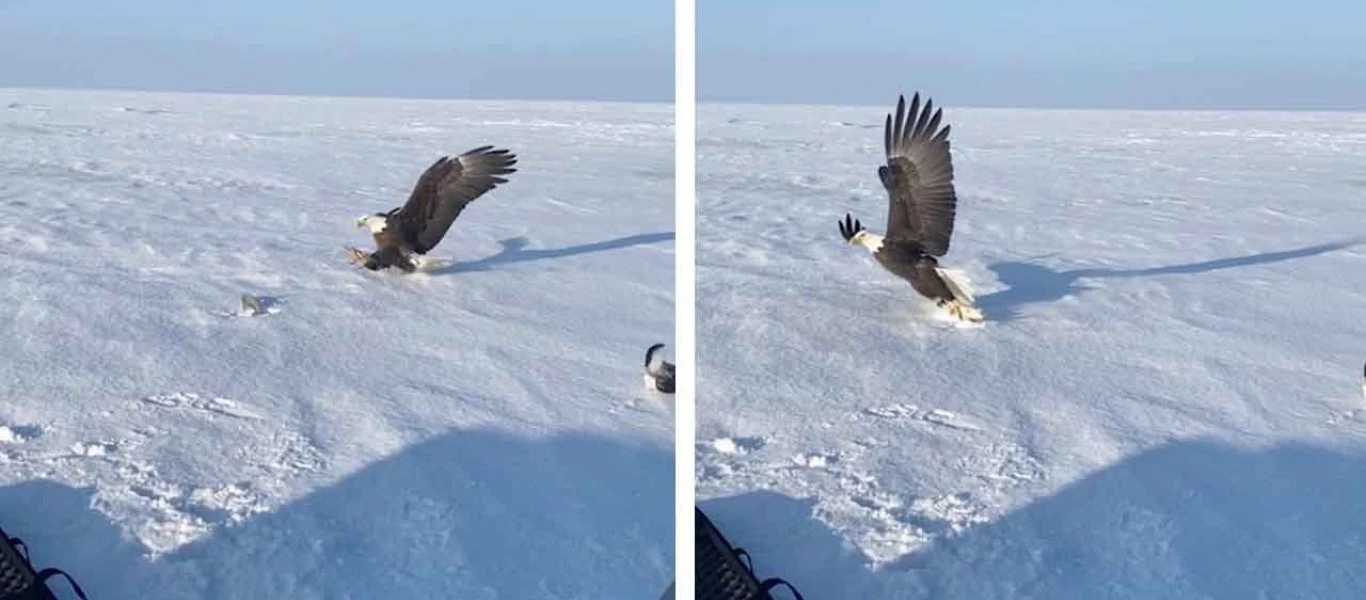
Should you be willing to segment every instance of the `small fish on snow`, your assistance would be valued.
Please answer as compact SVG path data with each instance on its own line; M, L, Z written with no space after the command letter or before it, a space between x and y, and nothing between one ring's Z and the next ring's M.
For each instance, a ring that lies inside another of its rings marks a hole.
M242 293L240 298L238 311L232 313L228 313L224 316L233 317L252 317L273 314L279 311L274 307L275 301L273 298L251 295L253 294Z
M240 308L238 314L242 316L257 316L266 313L260 298L250 294L242 294L240 300Z

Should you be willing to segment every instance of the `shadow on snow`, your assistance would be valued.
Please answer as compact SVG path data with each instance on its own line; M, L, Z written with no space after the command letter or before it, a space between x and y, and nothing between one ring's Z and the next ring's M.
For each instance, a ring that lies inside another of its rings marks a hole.
M523 237L517 237L500 240L501 249L497 254L473 261L456 263L431 271L435 274L456 273L487 270L503 265L540 260L559 258L665 242L674 240L673 232L640 234L609 240L552 249L526 249L530 241Z
M1303 445L1287 445L1260 451L1247 451L1207 441L1182 441L1139 453L988 523L941 539L879 568L870 568L868 558L812 516L812 503L767 491L710 500L701 504L733 544L749 550L760 575L786 577L810 598L850 598L968 600L1011 598L1172 600L1274 598L1354 599L1366 588L1366 571L1361 564L1366 543L1366 458Z
M335 484L237 525L226 525L153 561L146 558L147 548L125 536L94 506L94 492L40 479L0 488L0 520L10 533L27 539L37 565L68 569L94 597L158 599L371 598L654 598L673 577L673 460L664 449L583 435L530 439L487 430L449 432L367 466Z
M1017 317L1020 308L1028 304L1052 302L1090 289L1079 281L1083 279L1129 278L1183 274L1195 274L1233 268L1265 264L1310 257L1356 246L1365 240L1354 239L1289 250L1169 266L1138 269L1116 269L1098 268L1058 271L1045 266L1026 262L1000 262L988 266L1007 288L979 297L976 303L990 315L991 320L1004 321Z

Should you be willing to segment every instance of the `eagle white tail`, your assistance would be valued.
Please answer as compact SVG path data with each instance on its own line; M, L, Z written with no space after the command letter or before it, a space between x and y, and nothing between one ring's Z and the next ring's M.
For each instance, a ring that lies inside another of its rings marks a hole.
M962 321L977 323L984 321L985 317L981 311L973 306L975 299L970 281L963 271L940 268L936 268L936 272L945 283L953 297L953 301L948 306L950 313Z
M953 296L961 303L969 305L974 304L975 300L971 283L964 271L953 269L936 268L937 274L943 279Z
M663 352L664 344L655 344L647 350L645 358L645 366L646 372L643 377L646 388L650 390L671 394L675 393L675 366L663 359Z
M663 344L655 344L648 349L646 354L645 365L647 374L656 376L663 374L664 370Z

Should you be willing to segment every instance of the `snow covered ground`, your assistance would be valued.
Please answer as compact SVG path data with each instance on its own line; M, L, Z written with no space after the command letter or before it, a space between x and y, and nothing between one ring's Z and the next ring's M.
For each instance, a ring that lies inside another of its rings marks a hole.
M672 108L664 105L420 101L0 90L0 521L6 529L29 540L37 563L69 569L96 599L357 598L580 599L656 597L672 578L672 403L643 389L640 370L647 345L673 341ZM519 173L471 206L432 255L451 263L414 276L364 271L347 264L342 246L372 244L354 219L402 204L418 174L437 157L484 144L509 147L520 156ZM254 318L229 318L243 292L265 296L275 312Z
M982 328L958 328L930 313L907 285L882 271L865 250L844 245L835 223L849 210L874 232L885 230L886 200L874 170L881 161L882 122L887 107L703 106L699 112L698 496L732 542L752 552L759 574L788 577L810 598L951 599L1360 598L1366 582L1366 410L1360 386L1366 334L1366 114L970 110L949 107L960 204L957 233L945 264L967 270L989 322Z

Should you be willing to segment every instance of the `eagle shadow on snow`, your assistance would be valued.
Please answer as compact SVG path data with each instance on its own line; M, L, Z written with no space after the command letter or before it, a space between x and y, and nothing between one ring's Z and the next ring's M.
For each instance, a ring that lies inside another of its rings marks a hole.
M1169 275L1196 274L1232 268L1266 264L1310 257L1357 246L1366 240L1359 238L1287 250L1169 266L1133 269L1095 268L1059 271L1034 263L1009 261L995 263L987 266L1007 288L977 298L978 303L995 321L1007 321L1016 318L1021 307L1029 304L1054 302L1069 296L1093 289L1083 283L1083 279L1130 278Z
M526 249L530 242L527 238L521 236L499 240L501 248L497 254L476 260L465 262L457 262L432 271L437 274L455 273L490 270L499 266L516 263L573 256L591 253L608 251L640 245L645 245L673 241L675 236L673 232L656 233L631 235L615 239L552 249Z
M460 430L420 442L299 499L236 524L208 509L196 513L216 528L200 538L151 561L143 544L122 534L96 506L95 490L39 479L0 488L0 525L29 544L36 565L65 568L95 598L138 598L143 600L302 598L406 599L487 598L655 598L672 578L673 549L672 455L664 449L579 433L534 439L491 430Z
M808 598L848 598L968 600L1019 598L1149 600L1241 600L1249 598L1314 598L1318 600L1354 600L1366 589L1366 568L1362 568L1362 550L1366 543L1366 458L1297 443L1251 452L1208 440L1174 442L1134 455L989 522L945 536L875 569L865 555L813 516L813 502L766 491L704 501L700 504L732 544L748 550L760 577L786 577ZM893 509L892 518L916 527L922 519Z

